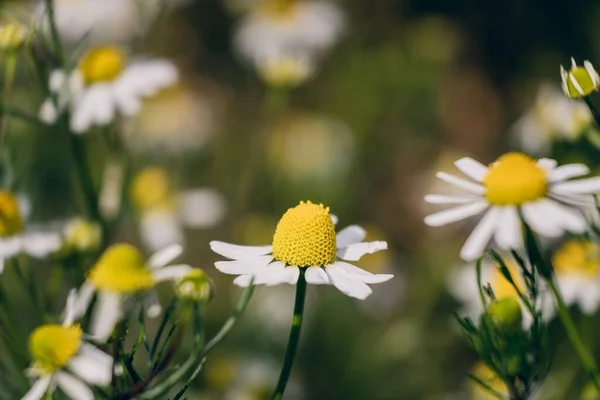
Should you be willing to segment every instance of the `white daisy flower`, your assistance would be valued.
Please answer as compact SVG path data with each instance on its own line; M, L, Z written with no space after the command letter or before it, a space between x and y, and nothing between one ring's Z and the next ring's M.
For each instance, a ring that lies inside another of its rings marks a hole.
M515 123L512 132L524 150L534 153L539 153L547 150L555 139L573 141L580 137L586 130L591 128L593 122L592 115L585 103L568 99L556 88L545 83L540 88L533 107Z
M128 296L138 293L143 292L143 305L149 318L154 318L161 314L162 309L153 289L155 285L163 281L176 281L188 274L193 268L184 264L166 266L173 260L179 256L183 251L180 245L172 245L154 254L149 260L145 261L140 251L132 245L120 243L112 246L106 250L91 270L86 281L80 289L77 301L77 316L85 314L94 294L98 293L98 299L92 315L90 333L96 340L103 341L109 337L115 325L123 315L124 301Z
M561 75L563 92L570 98L577 98L584 97L595 91L597 91L600 86L600 76L589 61L584 61L583 67L577 65L574 59L571 59L572 65L568 72L564 67L560 66L560 71Z
M600 303L600 248L596 243L582 239L572 239L563 244L553 255L552 260L558 286L566 304L570 305L577 304L584 313L592 315L597 310Z
M175 84L178 80L178 70L169 60L141 59L132 62L128 65L125 53L117 47L105 46L92 49L81 57L76 69L68 75L62 70L53 71L50 76L49 88L55 99L49 98L43 104L40 110L40 119L50 124L55 122L60 114L68 109L71 113L70 127L74 133L84 133L93 126L103 126L112 122L118 114L125 116L132 116L140 110L142 99L156 94L159 90Z
M362 242L366 232L360 227L355 225L345 228L336 235L334 223L329 213L329 208L309 202L301 202L298 206L289 209L280 219L273 237L273 244L268 246L240 246L216 241L210 242L211 250L234 261L215 262L216 269L226 274L239 275L234 281L236 285L245 287L251 284L272 286L285 283L292 285L297 283L301 268L305 268L305 278L307 283L319 285L333 285L344 294L359 299L366 299L373 291L367 284L383 283L394 277L390 274L373 274L344 261L357 261L364 255L387 249L387 243L382 241Z
M12 194L4 191L0 191L0 214L2 217L0 220L0 273L3 273L5 261L22 253L38 258L43 258L58 250L61 246L61 235L58 233L39 231L25 231L22 209L23 208Z
M291 52L298 52L313 55L326 51L338 40L343 30L345 22L343 14L334 2L316 1L284 0L262 0L243 18L235 35L235 44L239 52L245 57L252 61L257 61L268 55L277 54L287 54Z
M480 256L493 236L498 246L504 250L517 249L522 246L521 218L538 234L545 237L560 237L564 232L583 233L587 228L588 224L582 210L587 209L593 204L593 194L600 192L600 177L569 181L568 179L589 174L589 168L582 164L570 164L557 167L557 161L543 158L537 161L522 153L506 153L488 167L470 158L462 158L455 162L456 167L470 179L466 180L444 172L438 172L437 177L446 182L463 189L466 193L462 196L430 195L425 197L426 202L434 204L459 204L459 206L427 216L424 222L430 226L441 226L483 213L485 210L485 215L468 238L461 251L461 257L467 261L473 261Z
M21 400L38 400L45 398L48 391L53 392L57 386L68 398L75 400L94 400L94 394L89 385L104 386L110 384L113 370L113 358L95 347L83 341L83 333L79 325L74 324L76 313L76 294L73 289L68 297L64 320L62 324L47 324L40 326L33 331L29 338L29 348L33 363L28 371L29 375L36 378L30 390L23 396ZM116 368L115 373L120 374L120 370Z

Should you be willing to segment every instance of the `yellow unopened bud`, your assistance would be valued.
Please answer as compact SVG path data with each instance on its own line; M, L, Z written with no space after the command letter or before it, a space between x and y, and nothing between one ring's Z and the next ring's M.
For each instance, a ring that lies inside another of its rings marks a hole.
M600 400L600 395L597 390L595 386L591 381L584 386L579 399L582 400Z
M572 58L572 67L567 71L561 66L562 87L565 94L571 98L578 98L587 96L598 89L600 85L600 76L589 61L584 61L583 67L577 65Z
M309 79L313 72L313 65L311 61L308 57L288 56L282 56L268 57L259 61L257 66L259 75L267 85L275 87L297 87Z
M522 325L522 312L520 304L516 299L509 297L497 300L496 300L490 304L487 310L487 313L496 327L505 332L511 332L520 329Z
M10 52L19 50L25 43L29 34L28 28L19 22L13 21L0 26L0 50Z
M83 219L77 218L68 222L64 230L64 243L67 249L82 252L92 252L99 249L101 241L101 236L102 234L100 226L96 223Z
M191 271L175 284L175 293L180 299L198 302L207 302L212 298L214 291L214 282L205 274L203 270L197 268Z

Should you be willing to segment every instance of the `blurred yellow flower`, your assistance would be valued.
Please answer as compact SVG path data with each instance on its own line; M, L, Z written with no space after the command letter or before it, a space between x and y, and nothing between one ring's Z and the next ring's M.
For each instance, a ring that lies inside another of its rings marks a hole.
M502 381L484 362L478 362L472 371L472 374L498 393L508 398L509 394L505 384ZM473 400L497 400L497 397L489 393L489 391L484 388L479 384L471 379L469 379L469 390Z

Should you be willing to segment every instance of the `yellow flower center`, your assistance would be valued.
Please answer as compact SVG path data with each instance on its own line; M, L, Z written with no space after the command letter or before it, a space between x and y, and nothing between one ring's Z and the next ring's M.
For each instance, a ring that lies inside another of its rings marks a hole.
M291 208L283 215L278 224L273 239L273 254L274 258L289 265L302 267L307 266L325 266L334 262L336 253L336 236L335 229L329 213L329 209L321 204L317 205L309 202L301 202L298 206Z
M576 66L569 71L567 80L566 85L569 96L573 98L576 98L588 95L597 89L597 86L592 77L585 67L581 66ZM575 86L572 81L571 75L579 85L582 93Z
M24 228L23 222L18 203L15 197L11 193L0 191L0 237L10 237L19 234Z
M66 327L55 324L47 324L36 328L30 336L29 341L29 350L34 362L33 368L37 372L43 375L51 374L67 365L67 364L77 353L80 347L82 340L82 329L78 326L70 326Z
M292 57L282 57L274 59L269 59L265 60L259 64L258 71L261 79L269 85L277 87L295 87L306 81L311 72L311 65L305 60Z
M134 246L127 244L115 244L106 250L91 270L88 278L93 285L100 290L104 290L121 294L129 294L152 287L155 282L151 272L147 267L140 251Z
M134 179L130 190L132 201L136 207L143 211L146 210L160 208L171 208L174 202L174 198L168 173L163 169L159 167L148 167L139 172Z
M528 202L537 200L545 196L547 192L547 180L545 170L536 164L535 160L522 153L507 153L499 158L497 161L490 165L489 170L482 181L486 189L485 197L488 202L495 205L511 205L518 206Z
M121 74L126 64L126 58L124 52L115 47L108 46L98 47L87 52L79 61L79 68L87 85L102 82L108 82L113 80Z
M294 14L297 6L299 5L297 0L263 0L259 6L258 11L264 15L270 18L279 19L286 19L291 18Z
M554 254L552 260L557 275L562 275L577 274L586 277L596 277L600 271L600 247L594 243L589 241L577 240L570 240L561 246Z

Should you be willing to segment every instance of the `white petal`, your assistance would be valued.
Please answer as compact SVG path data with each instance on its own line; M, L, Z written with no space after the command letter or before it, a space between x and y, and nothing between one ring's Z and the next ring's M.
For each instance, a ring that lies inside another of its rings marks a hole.
M594 194L600 192L600 177L595 177L591 178L583 179L558 183L552 186L551 192L555 192L561 194Z
M285 283L294 285L297 281L299 276L299 270L297 267L289 266L286 267L282 262L275 262L265 267L258 269L253 273L254 277L254 285L260 285L273 286Z
M113 358L112 357L89 344L83 343L78 354L72 358L68 365L68 369L88 383L96 385L103 386L110 384L112 377Z
M55 123L58 117L58 113L55 106L53 101L50 99L46 99L42 104L39 111L39 119L43 122L47 124L51 124Z
M479 162L469 157L465 157L458 160L454 163L457 168L465 175L474 180L478 182L481 182L488 171L487 167Z
M537 165L543 168L548 172L553 169L557 166L557 161L553 159L546 158L542 158L537 161Z
M430 226L435 227L441 226L471 217L484 211L490 205L484 200L480 200L469 204L453 208L429 215L425 219L425 223Z
M54 93L60 92L63 88L66 82L66 75L62 70L58 69L55 70L54 70L50 73L49 82L49 90Z
M494 238L499 247L505 250L513 250L520 249L522 245L522 239L521 222L516 207L512 206L507 206L505 207L498 207L500 211L499 222L497 225Z
M218 241L211 241L210 244L211 249L216 253L232 260L242 260L254 258L272 253L272 246L240 246Z
M587 288L582 288L579 290L583 289L581 295L579 299L579 304L581 308L582 312L588 315L593 315L598 308L600 301L600 290L595 286Z
M345 228L336 234L337 248L348 246L347 245L360 242L364 239L366 235L366 231L361 227L356 225L352 225Z
M157 294L155 290L151 290L147 292L143 299L143 304L146 314L150 318L157 318L162 312L162 307L158 298Z
M104 84L96 84L85 91L75 104L71 121L71 128L74 133L82 133L86 131L94 124L101 125L105 125L111 122L114 116L114 103L112 89L110 85Z
M587 227L587 222L583 214L578 209L561 204L551 200L541 200L547 204L547 207L559 221L561 226L566 230L572 233L583 233Z
M331 219L333 224L336 225L337 225L339 219L338 219L337 215L331 214L330 213L330 217Z
M48 376L36 380L30 389L20 400L41 400L47 391L52 379L52 376Z
M106 341L112 332L114 327L121 317L122 313L122 301L119 295L107 292L100 292L98 297L92 317L90 332L95 339L99 341Z
M251 281L252 281L253 276L251 275L241 275L236 278L233 281L234 284L241 287L247 287L249 286Z
M156 282L161 282L171 280L171 281L181 279L191 271L194 269L190 266L185 264L175 265L161 268L153 271L152 274Z
M77 293L75 289L69 291L67 299L66 305L63 322L63 326L67 327L72 325L76 317L77 309Z
M85 281L79 289L76 304L76 317L83 316L86 312L90 304L94 294L96 290L94 286Z
M310 284L319 285L330 285L331 283L329 277L323 268L316 266L312 266L306 269L305 276L306 282Z
M39 232L37 233L31 233L25 234L22 238L23 251L34 257L42 258L58 250L61 246L61 236L55 233Z
M367 298L372 292L371 288L363 282L348 273L338 266L334 265L326 267L326 272L330 278L334 286L343 293L351 297L363 300Z
M22 251L23 241L21 237L17 236L3 239L0 239L0 258L7 259L13 257L18 254Z
M179 78L179 73L175 65L168 61L160 60L142 60L133 63L124 71L115 84L115 90L122 95L128 94L129 96L144 97L155 95L160 90L176 83Z
M480 257L489 241L499 221L500 211L499 213L499 208L492 207L484 216L475 228L461 249L461 258L467 261L472 261Z
M478 184L471 182L465 180L444 172L438 172L436 175L438 178L446 182L466 190L474 194L481 195L485 193L484 187Z
M337 256L345 260L352 261L358 261L363 255L368 254L372 254L378 251L387 249L387 242L383 241L374 241L372 242L365 242L352 244L346 247L342 248L337 251Z
M152 255L148 261L148 266L151 268L159 268L165 266L174 260L178 257L183 253L183 247L178 244L173 244L161 250Z
M521 206L521 210L524 219L531 228L537 233L547 237L558 237L563 234L563 230L561 227L561 223L553 213L551 207L549 208L547 202L537 201L538 202L527 203Z
M274 258L270 255L264 255L266 256L261 256L251 259L242 260L238 261L227 261L215 262L215 267L221 272L226 274L237 275L241 275L248 274L253 272L257 269L267 266Z
M61 372L56 373L56 378L58 385L67 396L73 400L94 400L94 395L92 391L88 385L76 378L72 375L67 373Z
M391 274L374 274L348 263L338 261L333 264L334 265L341 268L349 274L353 276L357 279L365 283L369 284L373 284L382 283L388 281L395 276ZM330 266L325 267L330 269Z
M477 196L463 196L441 195L431 194L425 196L425 202L432 204L454 204L471 203L481 198Z
M590 172L589 168L583 164L568 164L556 168L552 170L548 173L548 181L553 182L563 181L571 178L589 174Z

